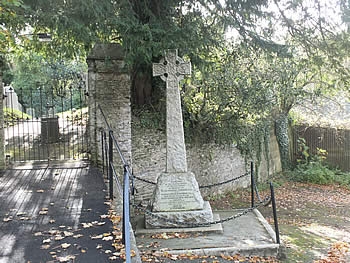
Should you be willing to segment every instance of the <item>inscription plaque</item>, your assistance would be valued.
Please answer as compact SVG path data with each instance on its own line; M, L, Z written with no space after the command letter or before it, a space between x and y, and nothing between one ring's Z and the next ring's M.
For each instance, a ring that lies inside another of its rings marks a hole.
M153 211L181 211L203 209L203 200L200 194L198 184L195 179L194 174L188 172L186 173L169 174L165 173L160 175L157 185L155 193L155 201L153 205Z

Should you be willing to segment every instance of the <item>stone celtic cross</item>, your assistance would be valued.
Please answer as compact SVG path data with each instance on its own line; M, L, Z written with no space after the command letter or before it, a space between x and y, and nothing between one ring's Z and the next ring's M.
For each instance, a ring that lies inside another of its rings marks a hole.
M186 150L185 146L182 113L181 107L180 92L178 82L183 79L185 75L191 74L191 62L184 62L182 58L178 57L177 50L168 50L165 54L164 58L160 60L160 63L153 63L153 76L160 76L162 80L166 82L166 133L167 139L166 154L166 173L178 173L187 172Z

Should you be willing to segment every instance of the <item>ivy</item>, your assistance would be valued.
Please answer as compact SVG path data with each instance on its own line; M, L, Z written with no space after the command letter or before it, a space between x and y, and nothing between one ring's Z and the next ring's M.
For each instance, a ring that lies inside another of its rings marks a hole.
M283 113L276 119L275 124L276 122L275 129L276 133L277 141L279 145L281 159L282 167L286 171L289 167L290 169L289 139L288 133L289 127L288 115Z

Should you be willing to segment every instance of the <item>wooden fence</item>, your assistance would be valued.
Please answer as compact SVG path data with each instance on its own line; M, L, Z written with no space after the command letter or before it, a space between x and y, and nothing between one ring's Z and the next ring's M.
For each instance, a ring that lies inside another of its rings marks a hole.
M350 171L350 130L330 128L313 127L303 126L294 126L292 130L293 137L292 146L292 158L295 162L299 156L300 158L300 148L298 145L298 138L304 138L307 146L309 147L309 154L317 154L317 148L319 148L327 151L327 157L326 161L330 166L338 168L343 171Z

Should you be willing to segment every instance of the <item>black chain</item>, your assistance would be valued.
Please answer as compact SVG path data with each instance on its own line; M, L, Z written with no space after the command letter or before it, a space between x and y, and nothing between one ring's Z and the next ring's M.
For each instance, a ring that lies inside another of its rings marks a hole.
M143 212L153 217L172 224L177 225L182 225L188 227L194 227L192 228L199 227L208 226L223 223L232 220L236 219L248 213L253 211L253 210L258 208L270 202L270 196L267 196L267 197L256 205L252 207L246 209L239 213L226 218L225 219L208 222L202 223L189 223L179 222L174 220L170 220L165 218L150 211L138 205L133 204L134 207Z
M240 176L230 179L226 181L213 184L209 185L199 186L199 188L209 188L222 185L225 184L235 181L249 175L250 173L248 172Z
M199 186L199 188L209 188L222 185L225 184L238 180L244 177L249 175L250 173L248 172L240 176L230 179L226 181L213 184L209 185ZM151 184L156 185L156 183L152 181L150 181L146 179L141 178L134 175L134 178L141 181Z
M141 181L151 184L156 185L156 183L152 181L147 180L136 176L134 174L133 176L134 178Z

